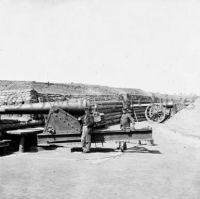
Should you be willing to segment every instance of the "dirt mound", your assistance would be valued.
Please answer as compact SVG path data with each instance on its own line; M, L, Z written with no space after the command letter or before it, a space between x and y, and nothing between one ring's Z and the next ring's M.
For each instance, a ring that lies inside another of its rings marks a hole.
M179 112L170 119L165 124L168 128L176 132L178 132L185 135L192 136L200 138L200 98L198 98L195 102L191 104Z
M126 93L133 94L143 96L150 96L151 98L151 94L142 90L138 89L117 88L115 88L106 86L94 85L90 85L78 83L63 84L59 83L46 83L36 82L32 82L32 88L37 91L41 93L61 93L67 95L111 95L128 94Z
M32 82L28 81L14 81L4 80L0 80L0 91L4 91L15 90L15 91L28 90L32 89Z
M0 91L6 91L13 90L17 91L28 90L34 90L40 93L54 93L66 95L114 95L127 94L143 96L148 97L146 96L151 97L151 93L147 92L144 91L140 89L126 88L117 88L105 86L95 85L90 85L78 83L68 83L68 84L44 82L26 81L16 81L0 80Z

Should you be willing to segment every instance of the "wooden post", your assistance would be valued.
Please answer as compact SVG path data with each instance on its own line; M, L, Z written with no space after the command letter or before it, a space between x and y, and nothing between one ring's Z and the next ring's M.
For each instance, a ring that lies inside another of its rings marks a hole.
M19 152L23 153L24 151L24 150L25 136L21 135L19 146Z

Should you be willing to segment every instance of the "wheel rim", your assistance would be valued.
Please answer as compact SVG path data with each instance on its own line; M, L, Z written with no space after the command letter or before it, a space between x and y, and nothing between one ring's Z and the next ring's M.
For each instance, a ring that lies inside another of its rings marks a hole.
M158 122L159 123L163 122L166 118L166 108L164 107L160 104L151 104L148 106L147 107L145 111L145 116L148 121Z

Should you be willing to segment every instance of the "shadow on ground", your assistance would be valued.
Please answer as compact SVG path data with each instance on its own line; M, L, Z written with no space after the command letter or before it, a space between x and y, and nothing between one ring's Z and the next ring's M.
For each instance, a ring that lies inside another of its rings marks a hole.
M44 146L46 145L41 145L37 147L44 149L45 150L56 150L58 148L62 148L65 146L57 145L50 145Z
M91 153L95 153L99 152L102 153L115 152L115 150L111 148L100 148L96 147L98 148L91 148L90 151ZM83 151L81 147L73 147L72 149L71 147L71 152L82 152Z
M157 154L161 154L161 152L157 150L150 150L144 147L134 146L135 147L127 148L128 149L123 152L126 153L146 153ZM109 148L91 148L90 153L105 153L114 152L118 152L120 151L115 149ZM71 147L71 152L82 152L82 148L80 147L73 147L72 149Z
M150 150L145 147L134 146L134 147L129 148L125 151L123 152L128 153L144 153L159 154L163 154L158 150Z
M6 156L8 156L14 154L14 151L7 151L5 152L0 152L0 158Z

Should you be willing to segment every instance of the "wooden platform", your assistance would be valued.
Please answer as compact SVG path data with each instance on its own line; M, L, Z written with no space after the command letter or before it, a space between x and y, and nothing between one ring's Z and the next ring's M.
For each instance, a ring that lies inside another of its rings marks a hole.
M56 144L66 142L71 143L76 142L80 142L81 140L81 133L62 133L53 135L46 133L43 132L44 128L28 128L26 129L22 129L7 131L7 135L9 135L12 140L19 140L18 142L19 152L24 152L26 148L28 148L43 144ZM146 128L136 129L132 131L128 130L121 130L120 131L119 126L115 126L105 129L95 129L91 135L91 139L92 143L103 143L109 141L128 142L132 140L135 140L139 142L144 141L148 141L153 144L152 129L150 128Z
M92 143L102 143L108 141L128 141L133 140L142 141L146 141L153 142L152 132L151 128L136 129L133 131L125 131L119 130L118 126L117 128L101 129L95 129L91 134L91 139ZM70 134L66 132L66 133L51 135L52 134L42 133L37 135L38 139L38 144L49 144L67 142L80 142L81 140L81 134L79 133L70 133Z
M27 147L34 146L36 147L37 145L37 134L39 134L43 132L43 128L29 128L25 129L19 129L15 130L7 131L7 134L11 139L12 140L16 139L16 136L19 137L19 152L24 152L26 147L27 145Z
M113 140L118 141L122 141L139 140L144 140L148 141L153 140L152 135L152 129L148 128L143 128L145 129L136 129L132 131L116 130L103 130L95 131L92 135L91 133L92 142L96 142L96 143L100 142L113 141Z
M7 152L7 148L9 147L11 140L0 140L0 155L5 155Z

